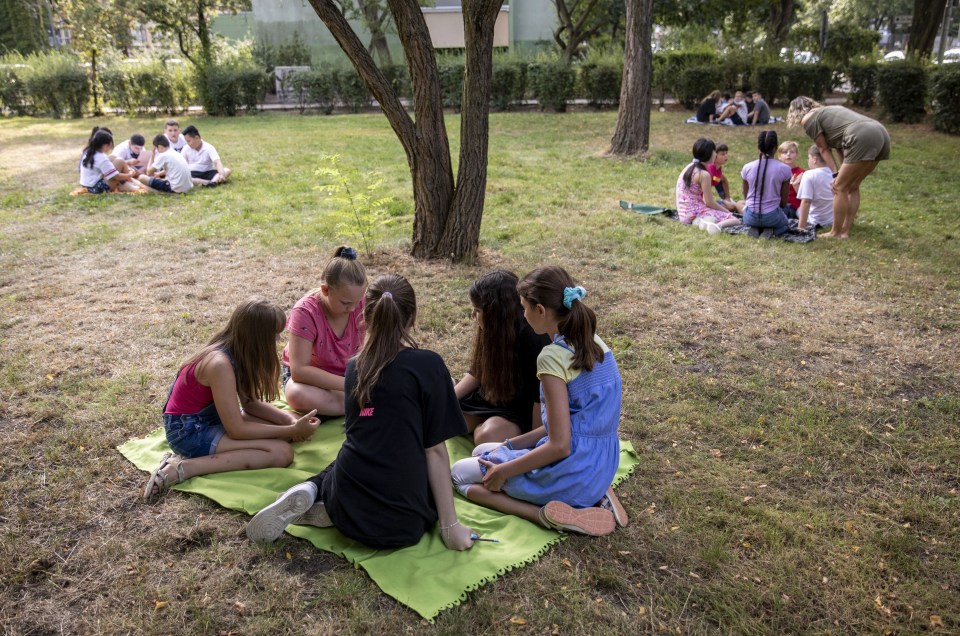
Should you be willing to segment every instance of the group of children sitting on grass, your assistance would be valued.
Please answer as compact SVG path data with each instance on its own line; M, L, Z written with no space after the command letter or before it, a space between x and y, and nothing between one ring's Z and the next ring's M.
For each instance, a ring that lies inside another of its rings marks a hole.
M162 413L167 440L176 455L167 454L148 480L144 498L154 500L174 485L197 475L236 470L289 466L294 456L289 443L310 439L323 417L345 416L346 438L334 462L307 481L293 486L249 521L246 534L254 541L274 541L289 524L334 526L344 535L376 549L413 545L439 521L441 538L448 549L470 549L478 534L458 521L452 489L478 504L526 519L543 527L600 536L628 523L627 515L610 488L619 464L619 426L622 386L617 364L609 348L596 333L596 314L583 302L587 292L560 267L541 267L521 278L499 269L477 279L468 292L476 325L469 372L455 383L440 355L417 346L414 327L418 311L414 289L401 274L383 274L369 282L354 249L340 246L323 270L320 286L299 299L287 317L279 307L263 298L249 298L234 311L227 326L179 368ZM451 469L444 441L460 435L472 436L476 449ZM275 344L286 328L290 336L279 359ZM293 412L271 404L282 392Z
M712 123L734 125L768 125L771 121L771 114L769 106L758 91L745 93L739 90L731 97L729 92L721 94L720 90L714 90L700 102L696 115L696 121L702 123Z
M197 128L190 124L181 133L178 121L171 119L166 121L163 133L157 134L152 140L150 149L146 149L146 140L142 134L136 133L126 140L115 145L112 131L105 127L94 127L83 151L79 166L80 184L90 194L143 191L148 192L185 193L195 186L215 186L226 182L232 171L224 166L214 146L202 139Z
M693 145L693 161L682 169L676 184L676 203L680 221L716 234L724 228L743 224L749 226L751 236L768 238L784 234L789 229L789 219L797 219L797 229L803 230L833 225L833 194L831 186L834 176L816 145L811 145L808 151L808 167L806 171L798 165L799 147L793 140L778 144L776 131L762 131L758 138L759 158L743 166L741 173L743 201L736 201L723 169L729 158L729 148L724 144L716 144L708 138L699 138ZM716 189L717 199L712 195Z

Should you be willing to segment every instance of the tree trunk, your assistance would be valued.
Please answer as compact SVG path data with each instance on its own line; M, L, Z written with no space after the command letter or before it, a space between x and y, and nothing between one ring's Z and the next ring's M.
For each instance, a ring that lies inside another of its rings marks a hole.
M368 0L358 0L358 4L366 26L370 32L371 37L368 51L377 54L381 66L388 66L393 64L392 56L387 41L383 25L386 20L385 7L381 13L379 3Z
M437 250L437 256L456 255L460 258L473 258L477 248L485 196L489 133L489 110L491 87L494 28L503 0L462 0L466 57L465 64L464 87L461 111L461 133L457 180L453 203L447 216L443 234Z
M785 41L795 17L795 0L774 0L771 15L769 27L769 35L775 47L775 52L779 54L780 49Z
M98 75L97 52L95 48L91 52L91 84L93 103L93 114L96 116L102 116L103 114L100 108L99 101L99 96L97 87L98 81Z
M653 0L626 0L626 33L622 82L617 123L607 155L624 156L643 155L649 149L652 70L652 51L651 44Z
M935 39L943 16L947 0L914 0L913 14L908 43L907 53L910 58L917 60L930 57Z

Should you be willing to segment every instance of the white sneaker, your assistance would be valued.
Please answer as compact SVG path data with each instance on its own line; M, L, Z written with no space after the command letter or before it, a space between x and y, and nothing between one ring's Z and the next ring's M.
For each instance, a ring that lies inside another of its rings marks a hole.
M295 486L280 494L275 502L259 511L248 524L246 528L246 534L250 540L258 542L271 542L276 540L284 531L289 524L300 518L313 507L317 494L317 486L310 482L304 482Z
M722 229L719 224L715 223L707 222L703 222L700 228L706 230L710 235L714 235L720 233Z

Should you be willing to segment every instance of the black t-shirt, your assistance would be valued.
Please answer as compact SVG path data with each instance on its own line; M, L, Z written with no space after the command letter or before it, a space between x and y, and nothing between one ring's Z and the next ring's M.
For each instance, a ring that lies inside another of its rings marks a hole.
M482 418L501 416L517 424L524 433L541 423L532 419L533 405L540 401L540 382L537 376L537 359L542 349L552 341L546 334L536 334L524 318L519 326L517 337L514 347L513 376L517 385L517 392L511 400L502 404L493 404L483 394L483 387L465 397L460 403L464 413Z
M709 122L711 116L716 116L717 103L717 99L705 98L701 103L697 111L696 117L698 122Z
M435 525L438 517L428 478L425 449L467 432L449 371L439 355L429 350L403 349L383 371L372 393L370 402L361 408L351 396L357 381L355 360L349 360L345 375L346 407L345 420L346 440L323 482L320 497L334 525L346 536L373 548L390 548L414 544Z

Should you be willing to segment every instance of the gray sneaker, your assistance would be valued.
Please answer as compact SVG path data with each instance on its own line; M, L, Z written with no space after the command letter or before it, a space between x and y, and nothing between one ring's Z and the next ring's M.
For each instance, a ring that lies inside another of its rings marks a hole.
M766 228L760 233L760 238L767 240L771 240L774 236L774 228Z
M317 501L304 513L290 520L290 525L306 525L324 528L333 526L333 524L325 509L324 502Z
M279 538L289 524L300 518L313 507L316 494L316 486L308 481L295 486L280 494L275 502L259 511L247 525L246 534L250 540L258 542L272 542Z
M626 511L613 491L611 486L607 492L597 505L599 507L610 511L614 516L617 526L621 527L625 527L629 524L629 519Z

